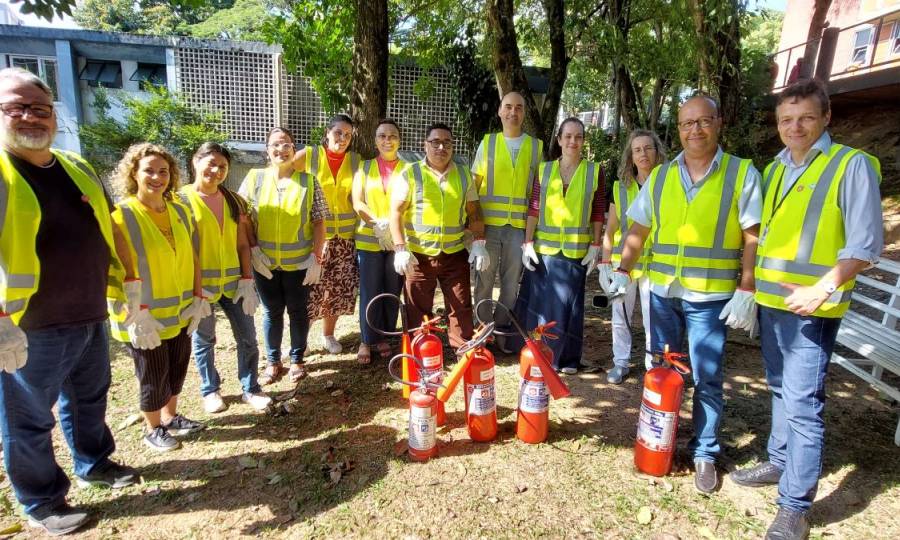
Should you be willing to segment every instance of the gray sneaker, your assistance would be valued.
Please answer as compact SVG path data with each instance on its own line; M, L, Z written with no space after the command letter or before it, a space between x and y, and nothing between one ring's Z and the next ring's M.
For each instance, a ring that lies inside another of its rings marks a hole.
M60 536L73 532L85 524L88 520L88 512L70 506L64 502L55 507L44 511L37 510L34 515L29 515L28 520L28 524L33 527L42 529L51 536Z
M77 484L82 487L99 486L115 489L123 488L134 484L139 476L139 473L132 467L120 465L108 459L105 463L101 463L94 467L89 474L84 477L77 477Z
M154 451L161 452L166 452L174 450L180 447L180 442L173 437L169 433L165 427L160 425L145 434L143 438L143 443Z
M169 423L165 425L165 429L173 436L182 436L192 434L206 429L206 425L196 421L191 420L179 414L172 418L172 419Z
M607 382L611 384L621 384L628 375L630 370L628 367L614 366L607 374Z

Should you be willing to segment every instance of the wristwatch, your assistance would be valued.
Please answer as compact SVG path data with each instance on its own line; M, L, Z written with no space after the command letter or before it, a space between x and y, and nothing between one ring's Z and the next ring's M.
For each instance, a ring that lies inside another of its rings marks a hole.
M829 296L837 290L837 286L833 282L827 281L820 281L819 283Z

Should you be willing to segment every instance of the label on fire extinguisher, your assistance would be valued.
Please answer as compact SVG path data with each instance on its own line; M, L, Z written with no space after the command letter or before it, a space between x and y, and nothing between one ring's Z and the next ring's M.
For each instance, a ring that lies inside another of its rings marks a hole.
M533 378L542 378L542 372L539 366L535 365L531 365L533 366L530 366L530 376Z
M659 393L651 390L647 388L643 388L643 399L644 399L653 404L659 406L662 401L662 395Z
M520 386L518 407L520 411L530 413L539 413L546 412L549 407L549 396L546 385L543 381L530 381L520 377Z
M409 437L408 446L416 450L426 451L434 447L436 443L436 419L430 407L417 407L413 406L410 408L409 429L408 428Z
M494 379L494 369L493 367L492 368L480 372L480 379L481 381L485 381Z
M465 384L465 393L468 406L468 413L479 416L488 415L494 412L496 408L496 403L494 386L491 382L487 384Z
M675 428L678 413L660 411L653 409L642 403L639 418L637 437L637 442L649 450L660 452L668 452L674 448Z
M442 355L436 355L434 356L424 356L422 359L423 366L427 369L435 369L442 365Z

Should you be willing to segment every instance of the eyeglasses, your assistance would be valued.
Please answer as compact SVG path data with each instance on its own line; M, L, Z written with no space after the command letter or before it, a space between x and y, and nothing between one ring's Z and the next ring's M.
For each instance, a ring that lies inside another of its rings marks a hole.
M334 130L328 133L335 140L352 139L352 131L346 131Z
M676 123L680 131L691 131L695 126L699 126L702 130L712 126L717 116L707 116L696 119L688 120Z
M433 149L437 149L442 147L445 149L452 149L454 145L454 141L450 140L438 139L434 139L430 140L426 140L426 143Z
M291 143L275 143L273 144L269 144L268 147L279 151L289 149L293 149L295 144Z
M28 104L9 102L0 104L0 108L5 115L11 117L16 118L24 116L26 111L30 111L33 116L43 119L50 118L53 112L53 105L41 104Z

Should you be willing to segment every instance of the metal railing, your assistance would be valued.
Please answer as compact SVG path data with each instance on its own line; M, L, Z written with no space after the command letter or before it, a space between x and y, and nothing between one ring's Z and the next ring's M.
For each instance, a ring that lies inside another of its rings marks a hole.
M860 75L891 66L900 66L900 50L896 50L897 33L896 26L900 24L900 9L879 16L859 22L844 28L829 28L824 31L822 37L778 51L773 56L773 62L778 68L777 76L773 77L773 92L779 91L801 76L815 76L827 80ZM803 66L797 61L804 57L806 47L811 44L815 49L813 66ZM871 29L868 42L863 46L857 46L856 41L857 34L866 29ZM861 62L857 59L858 50L864 47L865 55ZM886 28L891 29L882 36Z

